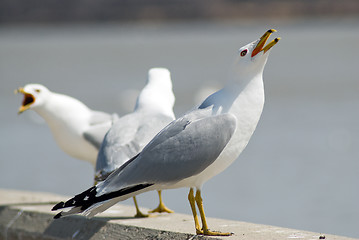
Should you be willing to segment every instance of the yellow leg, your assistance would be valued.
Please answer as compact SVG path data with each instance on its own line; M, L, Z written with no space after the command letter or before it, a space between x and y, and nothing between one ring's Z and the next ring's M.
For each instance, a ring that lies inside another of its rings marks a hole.
M194 219L195 224L196 234L203 234L203 232L200 228L200 227L197 215L195 203L195 200L193 188L190 188L190 191L188 195L188 198L191 208Z
M160 213L165 212L169 213L173 213L174 211L171 210L165 206L162 200L161 191L162 190L158 190L159 199L159 203L158 207L148 212L151 213L157 212Z
M148 214L143 214L140 210L138 206L138 204L136 198L137 197L133 197L134 202L136 209L136 213L135 217L138 218L150 217L149 216Z
M198 190L196 192L195 200L197 204L200 214L202 222L202 225L203 235L214 236L229 236L233 234L231 233L225 233L214 231L210 231L207 224L203 207L203 200L201 196L201 192L202 191Z

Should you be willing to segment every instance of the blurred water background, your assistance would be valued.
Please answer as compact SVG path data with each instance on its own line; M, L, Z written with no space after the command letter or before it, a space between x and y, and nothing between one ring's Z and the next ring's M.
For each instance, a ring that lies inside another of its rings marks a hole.
M359 128L359 67L358 63L359 45L359 17L312 18L209 21L133 22L30 24L0 24L0 188L52 192L71 196L92 186L93 169L90 164L69 157L57 147L46 124L32 110L16 115L23 96L13 94L13 90L28 83L42 83L51 90L78 98L93 109L124 114L132 111L137 94L145 84L148 69L152 67L167 67L171 72L176 97L175 114L180 116L224 84L229 68L238 48L258 38L269 28L275 28L282 39L274 48L266 66L264 74L266 102L260 123L248 146L235 163L228 169L205 184L203 191L206 212L208 216L335 234L359 238L359 142L358 138ZM177 212L191 214L187 198L188 188L164 191L165 204ZM139 201L142 207L154 208L157 203L157 194L153 192L139 196Z

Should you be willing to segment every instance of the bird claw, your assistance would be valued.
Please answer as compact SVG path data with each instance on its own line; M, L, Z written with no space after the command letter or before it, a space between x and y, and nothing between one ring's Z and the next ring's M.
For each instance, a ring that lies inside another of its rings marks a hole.
M217 231L210 231L209 229L205 230L202 230L196 229L196 233L197 235L212 236L230 236L234 234L234 233L227 232L225 233Z
M135 216L133 217L138 218L146 218L151 216L149 214L145 214L139 211L135 214Z
M174 213L174 211L168 208L164 205L162 204L161 206L161 203L158 207L148 212L151 213L157 213L155 212L160 213L166 212L169 213Z

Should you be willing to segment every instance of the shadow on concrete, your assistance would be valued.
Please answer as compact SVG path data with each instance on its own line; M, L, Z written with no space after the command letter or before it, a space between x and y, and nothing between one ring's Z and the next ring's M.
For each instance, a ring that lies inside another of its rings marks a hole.
M45 230L42 235L50 238L73 239L136 239L141 240L156 239L160 240L171 239L177 240L178 239L210 239L205 237L191 234L166 231L126 225L122 225L117 223L110 223L107 221L114 219L136 219L133 217L114 217L107 218L99 217L88 219L84 217L76 216L69 217L53 220Z
M9 206L14 205L23 205L19 203L6 205L6 204L0 206L0 239L35 239L39 240L70 239L136 239L141 240L156 239L160 240L171 239L177 240L181 239L207 239L214 240L211 238L185 233L176 232L133 226L126 224L114 223L108 221L116 219L137 219L132 216L108 217L97 217L89 219L82 216L72 216L55 220L52 214L23 209Z
M79 216L73 216L71 217L63 218L52 221L48 226L43 233L45 236L49 236L59 238L63 238L67 239L71 238L76 239L89 239L93 237L97 233L105 226L107 221L96 221Z

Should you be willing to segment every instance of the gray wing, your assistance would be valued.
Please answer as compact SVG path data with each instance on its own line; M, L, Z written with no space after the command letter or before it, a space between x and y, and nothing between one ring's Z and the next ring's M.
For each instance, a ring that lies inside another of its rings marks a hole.
M201 172L215 161L230 140L236 128L236 120L235 116L229 113L205 117L197 115L197 109L196 114L187 115L174 121L160 132L143 150L139 155L124 167L117 170L109 176L101 187L101 191L110 192L119 188L139 184L148 183L152 184L159 183L173 183L195 175Z
M146 112L141 112L139 113L134 113L126 115L114 124L105 136L99 152L96 164L96 170L95 179L99 181L103 180L112 172L123 164L128 160L139 153L150 140L164 127L174 119L160 114L154 114Z
M93 111L93 113L90 120L90 126L88 130L87 130L83 133L83 137L96 148L100 149L102 141L103 141L104 137L107 132L118 118L118 114L112 114L112 115L105 113L97 111Z

